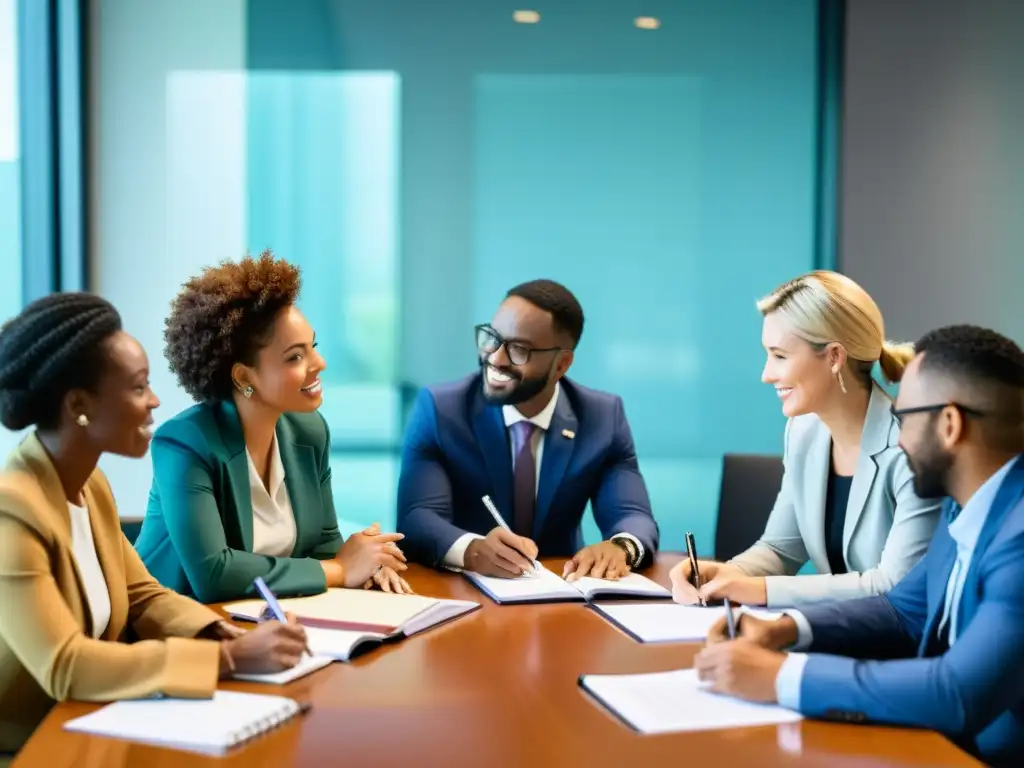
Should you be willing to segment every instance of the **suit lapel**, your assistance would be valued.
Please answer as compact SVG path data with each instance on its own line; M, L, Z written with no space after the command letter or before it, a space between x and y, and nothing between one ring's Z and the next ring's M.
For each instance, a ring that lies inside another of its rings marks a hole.
M544 448L541 456L540 479L538 491L534 524L534 536L537 536L551 508L554 498L564 476L575 447L575 436L578 429L578 421L564 388L561 388L549 428L544 435Z
M843 548L844 558L848 558L848 549L859 521L864 513L870 492L877 473L877 462L875 457L889 447L889 434L892 427L892 418L890 410L891 401L881 388L873 384L862 433L857 467L851 485L846 511L843 535Z
M827 562L827 553L824 527L828 480L831 472L831 436L823 425L808 447L806 465L806 502L802 507L808 512L800 524L806 535L808 554L815 562Z
M89 519L98 561L107 586L110 604L110 616L106 628L101 636L105 640L118 640L124 628L124 621L128 614L128 602L121 544L122 537L119 520L117 530L111 530L104 513L113 503L112 499L102 498L107 495L94 493L90 483L86 484L84 493L89 512ZM91 610L86 610L89 634L93 632Z
M957 553L956 543L948 533L948 526L954 519L961 509L950 499L945 502L941 513L946 517L944 536L941 547L927 553L938 565L931 569L927 577L927 605L928 615L919 642L918 657L929 657L939 652L937 646L937 627L943 613L948 582L956 561Z
M307 532L304 525L307 511L319 507L319 481L315 451L311 446L297 444L291 426L283 416L279 421L277 432L278 445L285 472L285 483L292 509L296 527L296 539L295 552L306 551L304 536Z
M253 532L252 505L249 478L249 463L240 420L237 410L231 401L222 401L219 406L217 420L223 442L228 452L226 464L229 481L235 501L235 510L238 516L237 522L241 537L242 549L251 552L253 547ZM222 518L226 511L222 507L221 512Z
M976 610L980 596L977 584L979 569L984 558L985 552L1001 529L1006 516L1018 505L1024 493L1024 454L1016 460L1001 484L993 501L975 546L964 582L958 614L958 634L967 616L972 616Z
M478 386L474 404L473 426L477 441L487 472L492 500L507 522L511 525L513 479L511 450L501 408L487 405Z
M68 552L74 552L68 501L55 466L34 431L23 442L17 450L21 458L39 479L47 503L59 518L61 524L56 528ZM115 554L112 549L112 542L120 540L119 529L116 536L103 529L102 522L98 523L102 510L87 482L83 494L89 513L90 524L101 569L108 584L112 583L111 575ZM126 595L110 594L111 617L103 637L116 640L124 626L117 620L127 613ZM76 559L71 557L78 590L83 600L84 633L91 637L93 630L93 621L84 580ZM118 598L122 601L120 614L114 612L118 607ZM116 624L117 634L112 634Z

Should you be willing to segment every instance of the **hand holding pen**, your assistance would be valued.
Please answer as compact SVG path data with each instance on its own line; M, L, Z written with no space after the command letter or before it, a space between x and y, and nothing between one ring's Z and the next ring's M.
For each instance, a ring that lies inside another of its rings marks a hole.
M471 541L465 552L465 568L484 575L506 578L515 578L538 571L540 567L536 560L538 553L537 545L530 539L515 534L509 527L489 497L485 496L482 501L497 524L486 536Z

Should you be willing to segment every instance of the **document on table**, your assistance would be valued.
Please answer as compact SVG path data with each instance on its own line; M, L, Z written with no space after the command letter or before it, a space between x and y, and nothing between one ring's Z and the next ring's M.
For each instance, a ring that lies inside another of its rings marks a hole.
M800 714L779 706L753 703L711 692L704 683L700 682L693 668L658 673L611 675L586 675L580 678L579 684L609 710L641 734L652 734L774 725L803 720Z
M543 566L518 578L509 579L486 576L470 571L463 571L464 575L498 604L508 604L534 602L579 601L589 601L598 596L661 599L671 598L671 591L638 573L631 573L617 581L584 577L570 583Z
M692 642L705 640L712 625L726 614L724 606L712 606L708 607L670 603L606 603L592 603L593 608L604 617L640 642ZM734 614L738 617L741 612L766 620L772 620L782 617L780 613L741 608L734 608Z

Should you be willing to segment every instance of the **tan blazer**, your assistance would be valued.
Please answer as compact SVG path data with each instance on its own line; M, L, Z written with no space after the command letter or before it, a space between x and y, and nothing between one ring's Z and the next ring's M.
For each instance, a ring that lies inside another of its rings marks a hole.
M913 490L913 476L905 455L898 445L900 427L890 411L892 400L878 385L873 386L863 428L858 463L851 485L843 534L843 551L848 573L832 575L827 557L825 523L827 485L831 464L831 434L818 417L810 413L790 419L786 428L783 484L762 536L757 543L730 561L751 576L765 576L768 607L779 608L827 600L842 600L887 593L924 555L940 517L941 499L920 499ZM817 567L818 575L795 575L808 559Z
M110 487L103 473L97 468L84 488L99 563L106 578L111 610L108 627L99 640L91 637L91 613L73 554L67 499L54 466L34 433L12 453L0 478L0 753L17 751L57 700L105 701L146 697L156 694L196 698L211 698L218 680L219 648L215 641L190 639L220 617L212 610L162 587L152 578L122 532Z

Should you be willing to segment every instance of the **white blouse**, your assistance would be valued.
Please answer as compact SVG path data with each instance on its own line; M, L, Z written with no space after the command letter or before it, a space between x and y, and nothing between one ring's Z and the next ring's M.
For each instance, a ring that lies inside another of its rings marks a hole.
M93 630L92 634L94 638L99 638L108 626L111 610L108 587L97 556L89 515L87 507L76 505L68 502L71 526L72 550L80 575L84 583L86 596L92 619Z
M285 472L280 454L276 433L271 446L271 460L268 487L264 485L251 456L247 451L249 471L251 501L253 513L253 553L277 557L292 557L296 539L296 524L285 481Z

